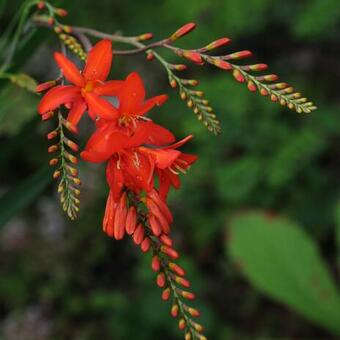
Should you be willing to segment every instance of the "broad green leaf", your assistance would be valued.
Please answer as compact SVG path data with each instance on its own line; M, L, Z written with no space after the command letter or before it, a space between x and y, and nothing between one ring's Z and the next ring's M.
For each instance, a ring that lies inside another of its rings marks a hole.
M52 178L52 170L50 166L45 166L23 181L15 188L10 190L3 195L0 199L0 226L4 225L5 223L36 199L50 182L51 182Z
M340 300L335 284L315 244L299 225L280 217L273 217L260 212L250 212L235 217L231 220L229 229L230 233L228 248L231 257L239 266L252 285L272 298L282 302L296 311L306 318L324 328L340 335Z

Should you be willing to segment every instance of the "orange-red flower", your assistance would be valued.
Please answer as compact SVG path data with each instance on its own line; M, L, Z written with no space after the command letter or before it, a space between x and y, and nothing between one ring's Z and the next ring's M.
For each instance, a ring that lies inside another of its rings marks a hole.
M61 70L65 79L73 85L60 85L53 88L46 93L39 103L38 110L41 115L53 110L64 104L71 108L67 118L73 125L77 125L80 119L86 110L93 119L99 117L112 120L118 118L119 114L117 108L100 96L116 96L123 84L123 81L116 80L106 81L110 71L112 60L112 45L110 40L101 40L90 50L83 72L80 71L74 63L62 54L57 52L53 55L58 66Z

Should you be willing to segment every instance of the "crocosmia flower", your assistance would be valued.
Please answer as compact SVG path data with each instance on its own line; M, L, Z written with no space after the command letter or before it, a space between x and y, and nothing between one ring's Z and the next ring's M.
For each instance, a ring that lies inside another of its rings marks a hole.
M117 96L118 93L124 82L119 80L106 81L110 71L112 60L112 43L108 40L101 40L89 52L83 72L81 72L74 63L61 53L55 52L54 58L64 77L71 85L59 85L49 90L41 100L37 110L42 115L49 111L54 110L63 104L71 108L67 118L69 122L76 126L86 110L92 118L100 117L104 119L117 119L119 115L117 108L113 106L110 102L100 97L103 96Z

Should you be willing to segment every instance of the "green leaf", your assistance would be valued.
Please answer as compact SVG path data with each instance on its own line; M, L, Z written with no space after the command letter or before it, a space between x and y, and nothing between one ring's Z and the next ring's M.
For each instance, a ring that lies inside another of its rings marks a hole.
M335 333L340 335L340 300L335 284L315 244L308 236L301 227L292 222L280 217L273 217L260 212L250 212L233 218L230 223L229 252L233 260L239 264L241 269L250 282L258 289L272 298L277 300L292 308L307 319Z
M35 200L52 180L52 170L50 166L45 166L37 171L21 183L15 188L5 193L0 199L0 226L4 225L10 219Z

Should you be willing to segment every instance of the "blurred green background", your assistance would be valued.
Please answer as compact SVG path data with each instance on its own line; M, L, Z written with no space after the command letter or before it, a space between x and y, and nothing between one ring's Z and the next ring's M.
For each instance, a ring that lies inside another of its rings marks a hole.
M202 312L202 321L209 339L263 339L276 338L335 339L340 330L339 284L340 256L340 211L339 196L340 144L339 87L340 71L340 4L338 0L281 1L259 0L141 1L76 0L60 2L70 11L65 23L91 27L108 32L120 31L129 36L151 31L158 38L165 37L186 22L195 21L199 26L196 32L181 41L181 46L198 47L224 35L234 39L226 51L249 49L254 52L253 62L268 62L271 70L315 102L319 109L309 115L300 115L247 90L246 86L236 83L230 75L214 68L194 66L185 75L201 80L199 88L204 90L222 123L223 133L216 137L207 131L168 85L165 71L155 62L147 62L144 56L115 58L112 76L122 78L135 69L144 77L149 95L169 93L170 101L151 115L156 121L166 125L180 138L192 133L196 136L185 150L199 155L199 160L183 179L183 188L169 197L175 216L172 235L182 256L180 262L186 269L198 298L196 305ZM117 243L104 235L101 226L107 192L103 167L80 163L82 186L80 219L70 223L59 206L55 183L50 182L46 134L50 129L49 123L40 123L36 113L37 96L2 80L0 90L0 339L71 339L176 339L182 337L169 313L170 305L161 301L150 266L150 254L141 255L129 239ZM51 52L60 47L54 34L41 30L30 37L16 55L12 71L28 73L40 82L51 79L57 75ZM4 29L22 1L1 1L0 6L0 33ZM92 129L88 119L83 119L80 140L85 141ZM173 55L160 51L170 60L179 61Z

